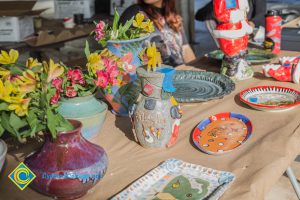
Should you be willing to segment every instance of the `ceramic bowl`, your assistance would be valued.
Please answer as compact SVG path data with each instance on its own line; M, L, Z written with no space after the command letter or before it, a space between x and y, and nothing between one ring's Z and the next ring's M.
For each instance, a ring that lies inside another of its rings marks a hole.
M2 140L0 138L0 171L1 171L5 161L7 152L7 147L6 143Z

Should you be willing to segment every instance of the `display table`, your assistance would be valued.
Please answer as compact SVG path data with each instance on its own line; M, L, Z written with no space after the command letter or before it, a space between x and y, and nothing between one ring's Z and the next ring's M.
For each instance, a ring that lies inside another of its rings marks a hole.
M180 135L175 146L166 150L150 149L146 149L140 146L134 139L129 118L119 118L108 112L106 121L100 135L92 140L102 146L108 154L109 164L108 170L104 178L85 196L81 199L88 200L104 200L110 198L150 170L167 159L174 158L201 165L219 170L224 170L232 172L236 175L236 179L231 187L226 192L220 200L262 200L271 188L278 180L298 154L300 151L300 107L297 107L293 110L279 113L263 112L252 109L241 103L238 96L239 92L248 87L263 85L273 85L290 87L295 89L300 90L300 86L293 83L284 83L278 82L270 78L265 78L262 74L261 66L254 66L256 72L255 78L237 83L235 91L230 95L222 99L204 103L183 105L184 114L180 130ZM202 120L207 117L222 112L236 112L247 116L252 121L253 127L253 134L249 140L239 148L230 153L219 156L208 155L197 150L191 141L191 134L196 125ZM29 187L22 191L9 180L7 176L24 158L24 153L26 154L32 151L36 145L29 147L24 147L17 150L11 149L7 156L6 164L0 176L0 199L34 199L42 200L51 198L42 195L36 192ZM198 69L202 66L208 66L203 69L209 69L213 71L217 70L213 65L218 63L207 58L202 58L190 64ZM299 52L282 52L280 56L295 56L300 54ZM181 67L181 69L194 69L191 67Z

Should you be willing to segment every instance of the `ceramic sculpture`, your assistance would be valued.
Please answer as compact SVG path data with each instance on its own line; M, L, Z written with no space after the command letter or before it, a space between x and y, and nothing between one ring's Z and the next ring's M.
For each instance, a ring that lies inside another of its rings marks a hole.
M214 0L214 12L215 16L219 23L213 33L215 38L217 39L221 50L224 52L224 56L222 64L221 73L230 77L235 80L244 80L252 77L254 73L252 69L248 64L246 60L247 50L249 35L253 32L253 28L249 24L247 18L247 14L249 11L249 5L247 0Z
M296 57L283 57L279 59L281 61L280 62L277 66L276 64L264 65L263 67L263 72L266 77L272 77L279 81L286 82L293 82L299 84L300 82L300 56Z
M147 148L167 148L172 146L176 141L178 137L180 121L182 114L180 107L174 98L171 93L175 91L175 89L172 84L172 76L175 70L165 66L161 68L157 68L156 72L148 71L142 67L138 68L137 71L138 76L141 82L142 91L137 101L133 106L130 112L137 139L141 145Z

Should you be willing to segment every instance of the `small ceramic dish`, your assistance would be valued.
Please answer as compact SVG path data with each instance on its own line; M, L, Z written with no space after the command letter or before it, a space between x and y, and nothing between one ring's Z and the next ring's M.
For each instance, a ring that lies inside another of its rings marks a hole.
M276 86L256 86L258 87L248 88L246 89L240 93L240 100L251 107L254 108L258 110L275 112L278 111L282 111L289 110L294 108L298 105L300 104L300 92L293 89L284 87Z
M277 55L271 52L270 52L263 50L254 48L250 48L247 56L246 59L252 65L266 64L271 62L272 60L273 59L277 57ZM222 60L224 56L223 52L220 50L215 50L217 51L210 52L208 55L209 58L212 58L218 60Z
M6 143L2 140L0 138L0 171L1 171L5 161L7 152L7 147Z
M252 123L247 117L243 115L230 112L225 113L221 113L211 116L200 123L198 125L194 130L192 135L192 139L195 145L202 151L208 154L217 155L226 153L231 151L235 149L243 144L248 140L252 133Z

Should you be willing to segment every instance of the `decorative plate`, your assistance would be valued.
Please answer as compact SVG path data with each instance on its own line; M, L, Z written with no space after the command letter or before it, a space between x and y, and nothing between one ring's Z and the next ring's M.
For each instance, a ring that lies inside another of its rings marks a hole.
M293 89L284 87L276 86L257 86L259 87L255 87L246 89L240 93L240 97L241 101L250 106L258 110L269 111L280 111L289 110L300 104L300 92Z
M195 129L192 135L193 142L200 150L208 154L212 154L214 155L226 153L231 151L236 148L240 146L248 140L252 133L252 125L250 120L246 117L240 114L232 113L219 113L221 114L214 115L202 121Z
M173 94L176 100L181 103L190 103L203 102L215 99L219 99L231 93L235 88L235 83L229 78L223 75L211 72L195 71L178 71L174 74L173 79L173 84L177 91Z
M273 59L277 57L277 55L271 52L266 51L264 50L252 48L249 49L249 53L247 56L246 60L250 62L250 64L254 65L270 63L272 60ZM220 50L215 50L217 51L210 52L208 55L209 58L217 59L218 60L222 60L224 55L222 51Z
M219 171L212 169L174 159L169 159L139 179L119 194L112 198L112 200L159 200L174 199L183 200L191 199L200 200L204 199L215 200L219 199L224 192L231 184L235 178L234 174L229 172Z

